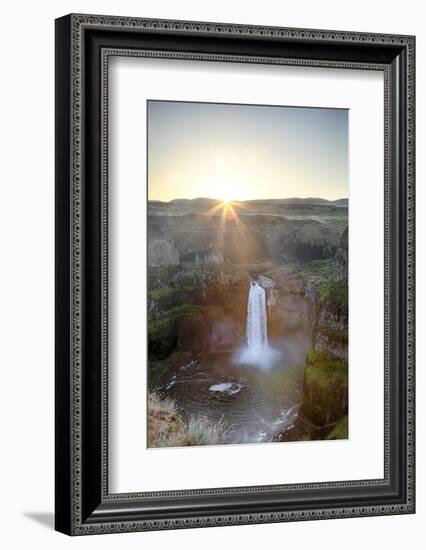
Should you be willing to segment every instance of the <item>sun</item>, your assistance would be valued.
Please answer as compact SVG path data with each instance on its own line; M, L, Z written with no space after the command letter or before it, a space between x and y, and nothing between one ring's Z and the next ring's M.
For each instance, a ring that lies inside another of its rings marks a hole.
M234 190L235 188L232 181L230 177L222 175L220 176L214 177L211 183L212 193L211 191L212 196L221 201L225 205L229 204L233 198Z
M230 194L231 189L228 189L225 187L220 190L221 191L218 198L221 200L224 205L227 205L231 203L232 201L232 197Z

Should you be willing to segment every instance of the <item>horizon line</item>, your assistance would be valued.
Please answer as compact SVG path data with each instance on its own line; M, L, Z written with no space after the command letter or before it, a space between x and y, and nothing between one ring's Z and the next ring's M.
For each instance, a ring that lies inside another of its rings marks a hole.
M329 199L317 196L318 197L300 197L291 196L287 197L277 197L250 199L231 199L226 202L255 202L264 201L271 200L269 201L288 200L318 200L330 202L335 202L345 200L349 201L349 197L340 197L336 199ZM168 203L179 200L189 201L206 200L216 201L220 202L224 202L223 200L215 197L204 197L201 196L197 197L190 198L184 197L177 197L169 200L165 200L152 198L147 198L148 202L155 202Z

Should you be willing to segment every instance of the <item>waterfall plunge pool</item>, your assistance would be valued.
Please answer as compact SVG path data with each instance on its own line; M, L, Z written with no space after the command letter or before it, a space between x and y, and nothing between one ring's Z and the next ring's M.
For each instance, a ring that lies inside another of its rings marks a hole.
M251 280L247 304L246 339L245 344L241 349L231 352L210 352L198 354L187 364L182 366L174 372L166 386L166 395L174 400L182 415L186 418L203 416L214 422L223 420L228 428L225 444L271 442L275 436L294 425L302 398L305 357L310 345L310 338L301 332L279 341L269 342L268 335L266 297L265 289L255 280Z
M224 420L229 428L229 433L225 442L229 444L270 442L279 433L292 426L297 416L298 408L302 398L304 365L298 361L298 354L293 355L291 351L291 342L274 343L274 347L280 355L274 366L267 369L235 363L235 352L213 352L200 354L194 357L190 365L181 366L171 377L172 383L167 385L166 395L174 400L185 418L204 416L213 421Z

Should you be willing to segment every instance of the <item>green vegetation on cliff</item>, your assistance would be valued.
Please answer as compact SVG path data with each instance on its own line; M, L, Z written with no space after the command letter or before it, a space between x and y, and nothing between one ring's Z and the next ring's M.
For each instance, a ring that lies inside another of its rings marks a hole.
M343 313L347 312L348 308L348 288L347 284L338 282L333 277L329 277L319 283L318 288L321 304L331 306L337 309Z
M151 312L155 313L170 309L180 305L190 305L194 303L196 299L196 293L194 288L182 287L177 288L175 287L164 287L148 292L148 299Z
M348 439L348 415L344 415L339 421L338 420L334 428L329 434L326 438L327 440Z
M192 355L190 352L176 351L170 355L162 359L158 359L151 357L148 360L148 385L151 390L156 389L162 385L166 376L172 371L187 363L191 360Z
M279 435L275 440L279 441L322 440L348 439L348 370L347 361L335 358L324 352L312 351L308 354L304 374L304 384L302 404L298 418L295 425Z
M158 359L163 359L169 355L176 349L179 329L182 323L189 322L193 323L202 319L202 309L200 306L188 305L180 305L165 311L160 312L148 321L148 344L149 356Z
M337 421L343 416L347 414L348 408L348 364L346 360L333 358L325 352L312 351L308 354L304 377L304 389L302 410L305 417L316 426L323 426Z
M305 381L308 385L315 384L326 390L332 384L347 385L348 365L346 360L331 358L326 352L312 351L307 354L307 361L305 371Z
M149 299L159 302L168 301L168 300L178 298L181 292L181 289L167 287L163 287L152 291L148 293Z
M176 360L180 353L188 352L193 355L215 349L228 350L242 341L246 311L248 281L249 277L247 270L230 266L203 266L188 268L173 266L165 267L149 267L148 272L148 335L149 383L151 388L159 387L166 382L167 375L177 367Z

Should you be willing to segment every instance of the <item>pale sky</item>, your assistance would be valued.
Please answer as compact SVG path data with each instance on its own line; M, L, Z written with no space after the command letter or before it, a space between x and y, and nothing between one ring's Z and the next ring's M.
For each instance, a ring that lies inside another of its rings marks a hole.
M307 108L161 101L148 100L148 192L150 200L167 201L178 198L210 197L225 200L244 200L297 197L319 197L331 200L348 197L348 110L341 109Z

